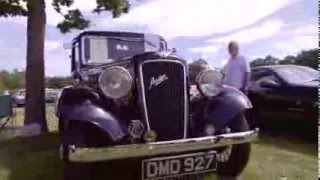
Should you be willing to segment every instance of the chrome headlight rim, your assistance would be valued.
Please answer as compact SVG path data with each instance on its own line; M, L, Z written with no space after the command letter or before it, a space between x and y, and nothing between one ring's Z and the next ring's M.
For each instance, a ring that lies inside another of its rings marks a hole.
M110 98L115 99L119 99L129 94L131 89L132 89L133 85L133 80L132 76L129 71L125 68L120 66L112 66L107 68L99 75L99 79L98 81L100 90L102 91L104 95ZM103 87L102 87L105 76L110 70L117 70L115 69L119 70L127 76L129 80L129 83L130 87L128 91L121 96L115 96L106 91L107 90Z
M197 87L200 93L207 97L214 97L220 94L222 90L222 76L219 72L215 70L210 68L206 68L199 73L196 78ZM201 81L203 77L203 76L207 74L208 73L214 73L215 76L217 76L215 84L216 88L216 92L209 94L209 93L204 91L202 86L205 84L201 84L200 80Z

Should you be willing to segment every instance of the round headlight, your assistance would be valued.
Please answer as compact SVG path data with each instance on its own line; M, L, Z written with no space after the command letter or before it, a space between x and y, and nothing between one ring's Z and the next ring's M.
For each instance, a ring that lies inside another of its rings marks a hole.
M220 73L211 69L206 69L199 73L199 74L197 77L197 84L200 92L204 94L205 96L212 97L217 95L221 92L222 84L222 77Z
M103 93L107 96L111 98L117 99L125 96L129 93L132 88L132 78L129 72L125 68L118 66L107 68L103 73L102 72L99 78L99 86Z

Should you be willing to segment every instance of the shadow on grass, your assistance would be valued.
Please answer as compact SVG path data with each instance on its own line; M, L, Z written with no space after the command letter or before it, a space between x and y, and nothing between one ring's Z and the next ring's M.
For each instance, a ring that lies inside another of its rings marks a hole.
M55 133L50 133L44 134L34 137L24 138L18 137L10 139L6 141L0 142L0 179L21 180L21 179L28 180L38 179L55 180L60 179L61 169L61 163L59 157L59 148L58 135Z

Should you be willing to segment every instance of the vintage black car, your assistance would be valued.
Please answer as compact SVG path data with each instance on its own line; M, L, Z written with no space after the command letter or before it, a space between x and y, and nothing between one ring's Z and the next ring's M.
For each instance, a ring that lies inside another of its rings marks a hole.
M62 157L65 163L64 174L64 179L100 179L103 175L109 179L137 179L180 178L199 179L203 174L215 171L219 175L235 176L241 173L249 160L250 150L250 142L257 134L257 130L250 130L243 113L252 106L248 98L238 90L221 84L221 74L205 66L187 65L185 60L169 50L166 41L158 35L123 32L109 32L87 31L78 35L72 42L72 70L73 84L63 89L58 101L56 114L59 118L59 126ZM190 94L190 88L196 86L198 90ZM191 70L193 75L188 75Z
M318 130L318 96L319 74L317 70L308 67L296 65L272 65L268 66L257 67L252 69L252 82L249 91L249 97L254 106L253 111L255 114L255 122L257 126L269 126L274 124L272 120L277 120L276 125L280 126L282 123L284 126L288 126L298 125L300 130L305 130L309 133L313 132L313 136Z

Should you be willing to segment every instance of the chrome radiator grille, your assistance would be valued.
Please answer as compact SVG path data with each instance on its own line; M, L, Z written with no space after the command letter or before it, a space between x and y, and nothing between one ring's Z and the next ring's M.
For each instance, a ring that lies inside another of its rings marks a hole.
M142 93L144 113L148 128L156 132L157 136L157 141L186 138L187 114L187 99L186 74L185 65L179 61L169 60L151 60L143 62L140 66L140 74L142 89Z

